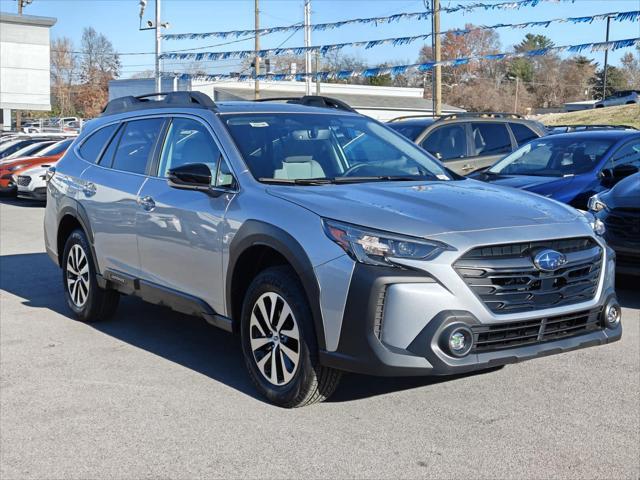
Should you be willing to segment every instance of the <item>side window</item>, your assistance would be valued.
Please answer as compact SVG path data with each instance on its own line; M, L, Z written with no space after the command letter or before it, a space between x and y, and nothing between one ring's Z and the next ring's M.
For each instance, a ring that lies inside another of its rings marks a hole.
M614 154L612 158L613 164L613 168L623 165L631 165L636 167L640 169L640 140L633 142L629 143L623 146Z
M166 177L170 170L180 166L195 163L202 163L208 165L212 173L212 180L216 178L218 163L221 153L212 137L204 125L197 121L186 118L175 118L169 128L163 149L157 176Z
M463 158L467 156L467 143L466 130L464 124L456 124L447 126L439 127L428 134L421 144L423 148L441 160L445 161L459 159Z
M161 132L164 120L159 118L147 119L130 121L126 123L113 159L112 168L123 171L140 174L145 174L148 163L158 138Z
M121 128L113 136L107 147L104 151L98 163L102 166L110 168L117 148L122 134L123 128Z
M481 123L472 123L472 136L476 155L497 155L503 153L508 153L512 151L511 140L505 123L497 123L483 122Z
M92 162L97 162L105 145L117 127L117 124L112 124L99 129L90 135L88 137L81 145L79 151L82 158L87 161Z
M516 139L518 145L521 145L533 139L538 138L538 135L525 125L517 123L510 123L511 129Z

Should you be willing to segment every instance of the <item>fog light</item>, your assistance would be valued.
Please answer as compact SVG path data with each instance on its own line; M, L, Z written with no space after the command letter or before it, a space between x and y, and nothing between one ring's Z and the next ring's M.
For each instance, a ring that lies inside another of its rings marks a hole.
M604 314L605 314L605 320L606 324L609 328L613 328L617 327L620 322L621 318L621 309L617 303L611 303L606 306Z
M471 350L473 342L473 336L471 330L467 327L459 324L457 325L453 325L445 330L441 338L448 353L456 357L462 357L467 355Z

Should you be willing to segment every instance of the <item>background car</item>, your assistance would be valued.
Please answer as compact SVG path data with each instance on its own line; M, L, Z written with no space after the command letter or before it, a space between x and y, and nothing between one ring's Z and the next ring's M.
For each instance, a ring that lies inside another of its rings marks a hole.
M626 130L595 130L553 135L534 140L506 157L487 170L475 173L469 176L487 182L524 189L586 210L589 198L596 193L609 189L622 179L640 171L640 131Z
M29 136L16 136L16 137L1 144L0 145L0 161L5 158L23 148L30 145L51 139L51 137L41 136L43 137Z
M17 196L21 198L27 198L42 201L46 201L46 184L47 172L52 165L50 164L46 164L40 166L28 168L13 175L14 179L13 180L17 187Z
M600 108L612 106L632 104L636 104L640 103L640 90L625 90L621 91L618 91L610 96L603 99L595 103L595 108Z
M520 115L504 113L463 113L443 116L437 119L430 117L401 117L390 122L388 126L409 138L442 161L446 167L460 174L465 175L481 168L489 166L524 143L547 134L546 128L539 122L527 120Z
M48 140L30 144L18 150L12 154L6 157L1 161L6 161L18 158L30 156L34 156L47 147L57 142L56 140Z
M13 177L28 168L46 164L53 164L59 160L73 142L75 138L70 138L56 143L41 151L37 156L25 157L16 159L6 162L0 163L0 194L7 194L12 195L16 194L17 188Z
M622 180L610 190L594 195L589 202L589 210L604 223L606 228L605 237L608 243L616 251L616 269L619 273L636 275L640 276L640 173L637 173Z

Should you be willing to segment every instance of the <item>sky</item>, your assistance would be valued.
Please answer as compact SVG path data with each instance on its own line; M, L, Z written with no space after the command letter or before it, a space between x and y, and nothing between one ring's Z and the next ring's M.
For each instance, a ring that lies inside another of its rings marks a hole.
M154 31L139 31L139 0L34 0L25 9L25 14L55 17L57 21L51 32L53 38L67 36L79 47L83 28L91 26L108 37L118 52L149 52L144 55L122 55L122 77L126 78L141 71L153 69ZM170 22L168 33L204 32L243 29L252 29L254 25L254 0L161 0L162 22ZM442 13L442 30L463 27L467 22L479 25L492 25L500 23L517 23L640 9L640 0L575 0L577 1L543 2L534 7L525 7L518 10L475 10L470 12ZM355 18L382 16L405 12L415 12L425 10L423 0L312 0L312 24ZM409 20L398 23L379 25L352 25L326 32L312 32L312 44L317 45L423 34L431 29L430 21ZM548 35L557 45L578 44L605 40L605 22L595 22L591 24L553 24L546 28L518 29L499 29L503 52L507 51L528 33ZM382 46L371 49L357 48L343 49L344 53L357 56L372 67L382 62L399 64L415 62L422 42L416 42L399 47ZM260 0L261 27L288 25L303 21L303 0ZM163 41L163 51L210 46L203 51L249 50L253 48L253 39L222 46L212 46L229 40L210 38L196 41ZM261 48L292 47L304 45L303 32L266 35L261 38ZM640 37L640 24L629 22L611 22L610 40ZM211 74L226 71L239 71L241 60L203 63ZM440 0L443 7L469 2L497 3L497 0ZM0 0L0 11L16 12L17 0ZM155 0L148 0L144 21L154 19ZM609 54L610 62L617 65L626 48ZM180 66L166 59L163 71L179 71ZM602 65L604 54L585 52L585 56L593 58Z

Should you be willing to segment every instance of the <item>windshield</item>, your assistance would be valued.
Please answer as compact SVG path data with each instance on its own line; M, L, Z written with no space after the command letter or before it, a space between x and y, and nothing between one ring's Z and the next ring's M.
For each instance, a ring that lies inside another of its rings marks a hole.
M433 158L407 140L376 122L365 117L327 114L231 114L223 116L223 120L244 158L249 169L256 179L270 183L295 183L302 184L325 183L351 183L363 181L406 180L452 180L451 176Z
M54 144L46 148L39 152L37 156L41 157L46 156L51 156L58 155L64 153L71 144L74 139L67 139Z
M613 142L606 139L586 139L571 137L560 138L556 137L544 137L530 142L504 158L489 169L489 173L508 175L526 175L559 177L580 174L592 171L611 147Z
M425 130L425 126L413 123L393 122L388 124L388 126L402 135L408 138L414 142L420 134Z

